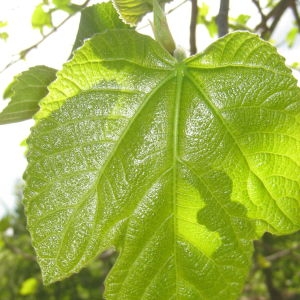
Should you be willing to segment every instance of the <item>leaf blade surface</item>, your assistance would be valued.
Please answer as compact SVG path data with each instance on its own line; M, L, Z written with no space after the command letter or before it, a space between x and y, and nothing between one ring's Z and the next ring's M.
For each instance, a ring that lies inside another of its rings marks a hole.
M277 233L293 232L299 227L299 108L299 91L294 80L280 57L267 64L269 55L277 55L270 45L247 33L236 33L219 40L204 53L178 63L153 40L129 30L112 30L94 37L84 45L58 75L58 79L50 88L50 93L43 101L37 118L38 122L29 139L29 166L26 173L27 185L25 203L29 226L46 284L77 271L100 252L114 246L120 254L106 284L106 299L235 299L240 291L250 266L253 240L267 230ZM239 51L244 48L252 50L241 55ZM81 75L89 79L82 82ZM286 121L279 125L281 119Z

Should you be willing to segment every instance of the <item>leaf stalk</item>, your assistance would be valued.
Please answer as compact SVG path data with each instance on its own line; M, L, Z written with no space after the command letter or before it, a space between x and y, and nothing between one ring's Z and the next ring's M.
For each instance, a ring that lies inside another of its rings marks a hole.
M173 55L176 47L175 48L175 43L171 33L168 25L166 16L163 9L163 3L161 7L157 0L153 0L153 11L154 17L152 27L154 34L155 38L167 51Z

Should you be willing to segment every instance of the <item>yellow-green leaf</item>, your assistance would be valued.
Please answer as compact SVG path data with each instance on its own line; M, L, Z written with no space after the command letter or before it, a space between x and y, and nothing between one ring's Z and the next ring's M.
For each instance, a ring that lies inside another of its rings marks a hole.
M32 15L31 23L33 28L37 28L41 30L42 31L44 27L45 26L52 27L52 17L50 12L46 11L45 12L44 6L42 3L38 5L37 5Z
M247 32L232 33L215 42L202 53L179 62L155 41L132 30L108 30L93 37L84 44L58 74L57 80L49 87L49 93L41 103L41 110L36 116L36 123L28 140L28 167L26 173L25 205L29 229L46 285L78 271L99 254L112 246L120 253L116 263L106 281L105 300L184 299L237 299L251 265L253 239L259 238L264 231L280 234L292 233L300 228L300 89L283 59L270 44Z

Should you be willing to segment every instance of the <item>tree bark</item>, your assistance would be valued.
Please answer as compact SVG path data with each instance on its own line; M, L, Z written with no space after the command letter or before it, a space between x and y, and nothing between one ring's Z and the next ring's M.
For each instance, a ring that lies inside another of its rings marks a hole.
M229 0L220 0L220 6L218 15L216 19L217 20L218 32L218 36L221 37L227 34L228 32L228 18L229 4Z
M191 0L191 5L192 5L191 9L191 13L190 32L190 54L192 55L197 53L196 38L196 28L197 24L198 12L197 0Z
M271 267L267 268L263 268L262 270L264 274L265 278L265 283L271 300L284 300L282 296L280 291L274 286L273 281L273 275ZM270 241L272 237L270 234L267 233L266 232L262 238L262 244L264 256L267 257L269 254L270 256L269 241Z

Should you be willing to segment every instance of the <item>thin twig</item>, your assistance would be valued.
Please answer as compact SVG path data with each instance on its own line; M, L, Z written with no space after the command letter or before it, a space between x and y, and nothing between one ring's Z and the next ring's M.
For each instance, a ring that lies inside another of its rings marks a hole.
M168 15L172 13L177 9L187 2L189 0L185 0L183 1L176 6L170 9L166 12L166 15ZM141 30L146 28L150 26L151 26L151 22L149 19L148 23L145 24L140 27L137 27L137 30Z
M195 54L197 53L196 38L196 32L198 13L198 9L197 0L191 0L191 12L190 31L190 51L191 55Z
M269 28L267 24L267 20L268 20L266 16L263 12L259 2L259 0L252 0L252 1L256 7L261 17L261 22L258 26L257 24L256 31L258 28L262 28L264 32L265 31L268 32L269 30Z
M282 16L288 7L290 7L295 0L281 0L267 15L261 14L262 18L262 21L256 26L255 30L259 30L260 28L262 29L261 36L262 38L267 39L270 37L276 28ZM267 25L267 22L272 19L274 19L273 20L270 26ZM259 2L253 0L254 4Z
M262 271L264 275L265 279L265 284L267 288L270 298L270 299L275 300L284 300L284 299L280 290L275 286L273 281L274 279L274 274L273 274L271 269L269 268L263 268Z
M18 58L14 60L9 63L1 70L0 69L0 74L16 63L25 58L28 53L32 50L36 48L42 43L49 37L53 34L70 19L76 14L79 12L81 12L84 8L88 6L88 5L91 0L87 0L81 5L81 9L69 15L58 25L52 28L52 30L48 33L42 36L44 37L36 43L29 47L23 50L18 54Z
M269 262L275 261L285 256L292 254L294 251L299 250L300 250L300 245L295 245L297 246L294 246L289 249L284 249L272 254L265 257Z
M229 4L229 0L220 0L220 7L218 15L216 19L218 28L218 36L221 37L227 34L228 32L228 18Z
M277 26L281 18L286 10L291 4L291 0L282 0L277 6L276 9L273 14L274 19L270 27L270 33L272 34ZM295 0L292 0L293 1Z
M272 17L276 18L275 17L279 14L282 14L280 13L292 3L290 2L295 0L281 0L281 2L280 0L274 8L273 6L273 9L267 14L266 18L269 19Z
M177 5L166 12L166 16L167 15L171 13L176 10L188 1L189 0L185 0L183 1Z

